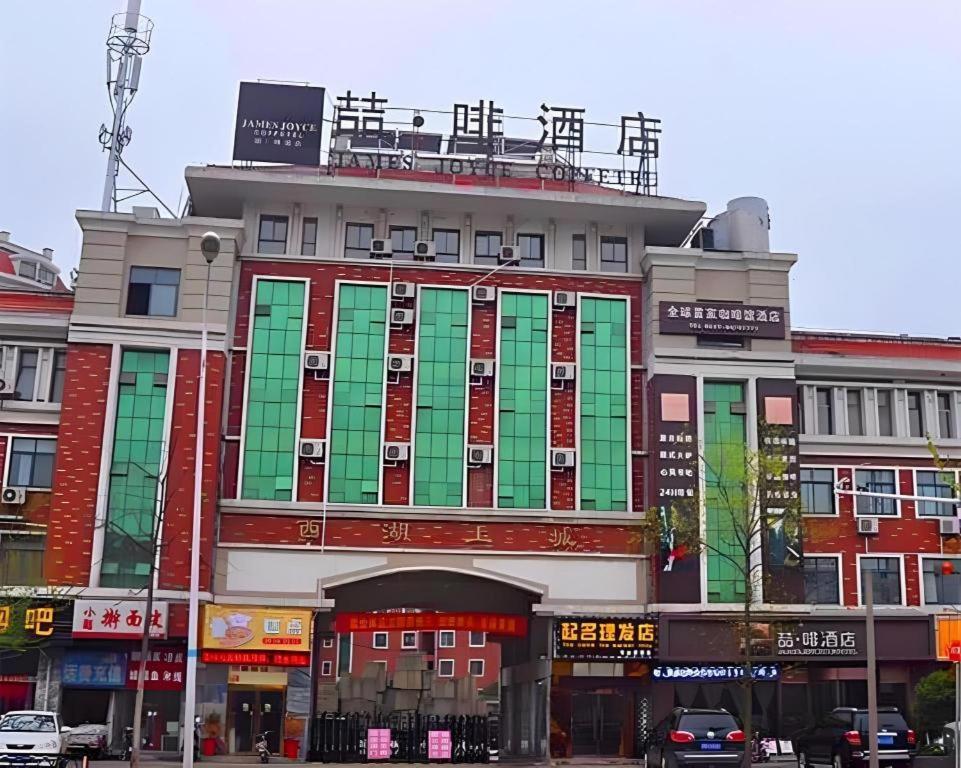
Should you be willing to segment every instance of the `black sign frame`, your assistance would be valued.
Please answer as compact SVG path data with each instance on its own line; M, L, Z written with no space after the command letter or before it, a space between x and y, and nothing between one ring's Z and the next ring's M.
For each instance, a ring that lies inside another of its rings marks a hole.
M238 161L259 161L316 167L320 167L325 94L325 89L321 87L258 82L240 82L234 139L233 160Z
M646 661L656 658L658 646L658 623L656 619L643 617L575 616L554 618L554 658L560 660L583 661ZM611 637L610 626L613 626L613 640L602 639Z

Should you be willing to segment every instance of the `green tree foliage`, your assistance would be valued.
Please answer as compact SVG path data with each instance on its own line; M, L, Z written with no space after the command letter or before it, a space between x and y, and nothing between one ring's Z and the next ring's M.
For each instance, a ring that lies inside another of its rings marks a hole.
M930 731L939 729L946 723L954 721L955 717L955 678L953 670L939 670L929 674L920 680L915 689L916 702L915 707L918 728L922 731Z

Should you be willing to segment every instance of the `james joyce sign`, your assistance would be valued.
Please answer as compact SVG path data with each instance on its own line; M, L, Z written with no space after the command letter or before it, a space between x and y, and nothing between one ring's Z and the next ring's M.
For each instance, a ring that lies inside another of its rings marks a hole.
M748 304L709 302L659 302L659 317L660 333L667 334L709 336L731 336L770 339L783 339L785 335L785 320L783 307L763 306Z
M240 86L235 132L233 160L259 161L312 166L319 167L325 92L323 88L270 83L242 82Z

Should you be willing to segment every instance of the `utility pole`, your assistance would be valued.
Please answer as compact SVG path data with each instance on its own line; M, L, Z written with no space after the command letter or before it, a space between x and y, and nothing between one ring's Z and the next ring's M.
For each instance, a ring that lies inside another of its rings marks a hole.
M863 587L865 602L867 669L868 728L869 768L879 768L878 737L878 718L876 662L875 628L874 624L873 571L868 571Z

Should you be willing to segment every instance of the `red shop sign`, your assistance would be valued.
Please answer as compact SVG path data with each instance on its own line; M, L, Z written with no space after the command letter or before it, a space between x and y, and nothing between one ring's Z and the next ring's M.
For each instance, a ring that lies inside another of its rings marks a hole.
M204 663L260 666L279 666L310 667L310 653L274 651L234 651L210 649L203 649L199 660Z
M349 613L338 613L335 619L335 628L338 633L345 633L362 631L405 630L424 630L428 631L447 630L480 631L492 634L521 637L527 635L527 617L508 614L478 613L448 613L430 612L408 613Z
M149 650L146 664L144 689L149 690L183 690L185 679L185 649L181 646L169 646L165 647L153 647ZM131 651L127 671L126 687L130 689L136 689L141 656L140 651Z

